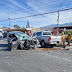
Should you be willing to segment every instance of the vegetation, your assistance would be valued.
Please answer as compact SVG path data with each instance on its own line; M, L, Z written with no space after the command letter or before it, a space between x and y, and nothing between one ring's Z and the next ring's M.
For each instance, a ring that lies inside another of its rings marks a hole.
M17 25L14 25L15 28L20 29L20 26L16 24Z

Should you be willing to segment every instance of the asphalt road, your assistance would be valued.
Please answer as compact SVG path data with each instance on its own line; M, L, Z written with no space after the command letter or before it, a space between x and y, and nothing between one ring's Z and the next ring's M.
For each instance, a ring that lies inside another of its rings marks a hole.
M6 40L2 41L0 41L0 72L63 72L63 70L66 70L66 72L72 72L72 49L68 50L43 50L45 51L41 50L30 50L26 51L28 50L23 50L9 51L9 50Z

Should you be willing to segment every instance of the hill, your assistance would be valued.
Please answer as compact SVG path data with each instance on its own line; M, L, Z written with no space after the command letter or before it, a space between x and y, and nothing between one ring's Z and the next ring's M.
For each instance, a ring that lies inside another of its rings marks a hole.
M58 24L53 24L51 25L50 25L42 27L40 28L44 28L47 29L57 27L57 25ZM68 26L72 26L72 22L69 23L61 24L58 25L59 27Z

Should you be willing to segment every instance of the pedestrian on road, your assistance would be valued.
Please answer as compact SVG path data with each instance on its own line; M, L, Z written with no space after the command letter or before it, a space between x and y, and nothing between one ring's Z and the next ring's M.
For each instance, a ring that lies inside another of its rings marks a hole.
M62 39L63 46L65 49L65 38L66 38L64 34L64 32L62 32L62 36L61 40Z
M68 35L67 40L68 38L68 44L66 45L70 46L71 38L71 33L69 31Z
M3 37L1 31L0 33L0 40L4 41L3 40Z

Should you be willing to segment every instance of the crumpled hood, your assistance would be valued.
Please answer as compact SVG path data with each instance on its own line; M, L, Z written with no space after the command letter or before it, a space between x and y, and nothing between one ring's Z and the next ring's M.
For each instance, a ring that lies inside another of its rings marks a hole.
M16 34L17 38L20 40L31 40L31 37L26 34Z

